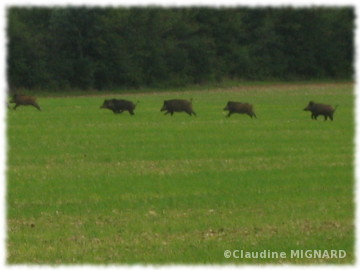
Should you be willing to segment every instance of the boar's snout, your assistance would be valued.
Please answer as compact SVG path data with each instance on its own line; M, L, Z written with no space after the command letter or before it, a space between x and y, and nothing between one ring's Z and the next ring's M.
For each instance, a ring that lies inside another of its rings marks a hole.
M108 100L104 100L103 104L100 106L100 109L105 108L109 108L109 101Z
M163 111L167 110L167 105L165 100L164 103L161 109L160 108L160 112Z
M312 108L314 104L314 102L310 101L308 105L304 108L304 111L310 111Z

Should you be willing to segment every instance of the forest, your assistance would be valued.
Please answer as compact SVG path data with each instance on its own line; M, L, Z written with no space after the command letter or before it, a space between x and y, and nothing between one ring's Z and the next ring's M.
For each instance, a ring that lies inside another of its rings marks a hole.
M273 8L248 8L244 7L228 8L194 7L188 8L126 7L8 7L7 12L7 78L10 89L31 89L51 91L75 90L92 90L137 89L145 87L178 87L196 84L217 83L225 80L260 81L275 80L279 81L330 80L353 80L355 10L351 7Z

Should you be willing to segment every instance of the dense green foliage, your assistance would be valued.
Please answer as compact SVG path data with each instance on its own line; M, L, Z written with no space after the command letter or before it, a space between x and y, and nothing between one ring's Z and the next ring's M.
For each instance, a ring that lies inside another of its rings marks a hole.
M38 98L43 111L23 106L7 113L9 150L7 173L7 262L11 264L64 264L187 263L221 263L240 264L257 263L347 264L355 262L353 146L354 130L354 103L352 84L338 83L334 84L292 84L252 86L210 90L114 95L114 97L140 101L132 117L126 112L116 115L110 111L99 108L106 96L92 96L57 98ZM237 249L252 251L270 250L290 254L290 250L346 250L347 256L343 259L294 258L280 259L224 259L224 251ZM164 117L160 111L163 100L175 96L188 99L192 97L197 117L191 117L184 113ZM339 106L334 116L334 121L311 120L309 112L302 111L310 99ZM247 101L254 104L257 119L238 114L227 118L222 110L228 100Z
M169 86L177 86L215 82L225 79L256 80L351 79L353 72L353 62L354 8L348 8L233 8L229 9L199 8L35 8L12 7L8 9L8 79L11 88L45 89L49 90L64 89L109 89Z

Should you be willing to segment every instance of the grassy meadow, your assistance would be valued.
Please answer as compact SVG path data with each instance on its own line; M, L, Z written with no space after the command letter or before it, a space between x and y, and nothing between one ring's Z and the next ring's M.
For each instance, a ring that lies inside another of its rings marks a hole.
M7 125L8 157L7 165L7 264L265 264L269 263L312 264L349 264L354 262L354 122L354 106L353 83L285 84L252 85L197 91L193 90L68 97L39 97L41 112L32 107L20 106L16 111L7 110ZM240 259L224 257L224 250L262 251L267 250L290 253L291 250L346 250L347 256L343 259L294 258L276 259ZM193 97L193 106L198 117L191 117L184 113L164 116L160 111L164 99ZM310 113L302 110L310 100L339 106L334 116L334 121L311 120ZM126 112L116 116L110 110L100 109L104 99L113 97L139 101L133 117ZM235 114L228 118L222 110L228 100L253 103L258 118Z

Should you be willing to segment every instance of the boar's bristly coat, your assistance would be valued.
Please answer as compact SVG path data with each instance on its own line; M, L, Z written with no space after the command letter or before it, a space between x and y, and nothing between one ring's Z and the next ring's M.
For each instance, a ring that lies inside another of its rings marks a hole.
M11 100L10 99L10 103L15 103L15 105L13 108L15 111L17 107L21 105L29 105L33 106L39 110L41 110L41 108L40 107L36 101L36 97L23 95L18 94L14 94Z
M115 113L122 113L123 111L127 111L131 114L129 115L134 115L134 111L137 105L130 101L122 99L110 99L108 100L104 100L103 105L99 108L105 108L111 110Z
M333 121L333 115L337 107L336 105L334 109L331 105L322 104L313 102L314 101L310 101L308 105L304 109L304 111L310 111L311 113L311 119L313 119L317 120L317 118L319 115L323 115L324 116L324 120L326 121L328 117Z
M230 117L232 113L246 114L250 116L251 118L254 117L256 118L256 114L255 114L253 109L253 105L248 103L243 103L239 102L229 101L225 107L224 110L230 111L229 112L227 116Z
M172 116L174 112L185 112L191 116L192 114L196 116L196 114L193 109L192 106L192 100L177 99L173 99L171 100L165 100L162 107L160 111L165 111L167 112L163 115L166 115L170 113L171 115Z

